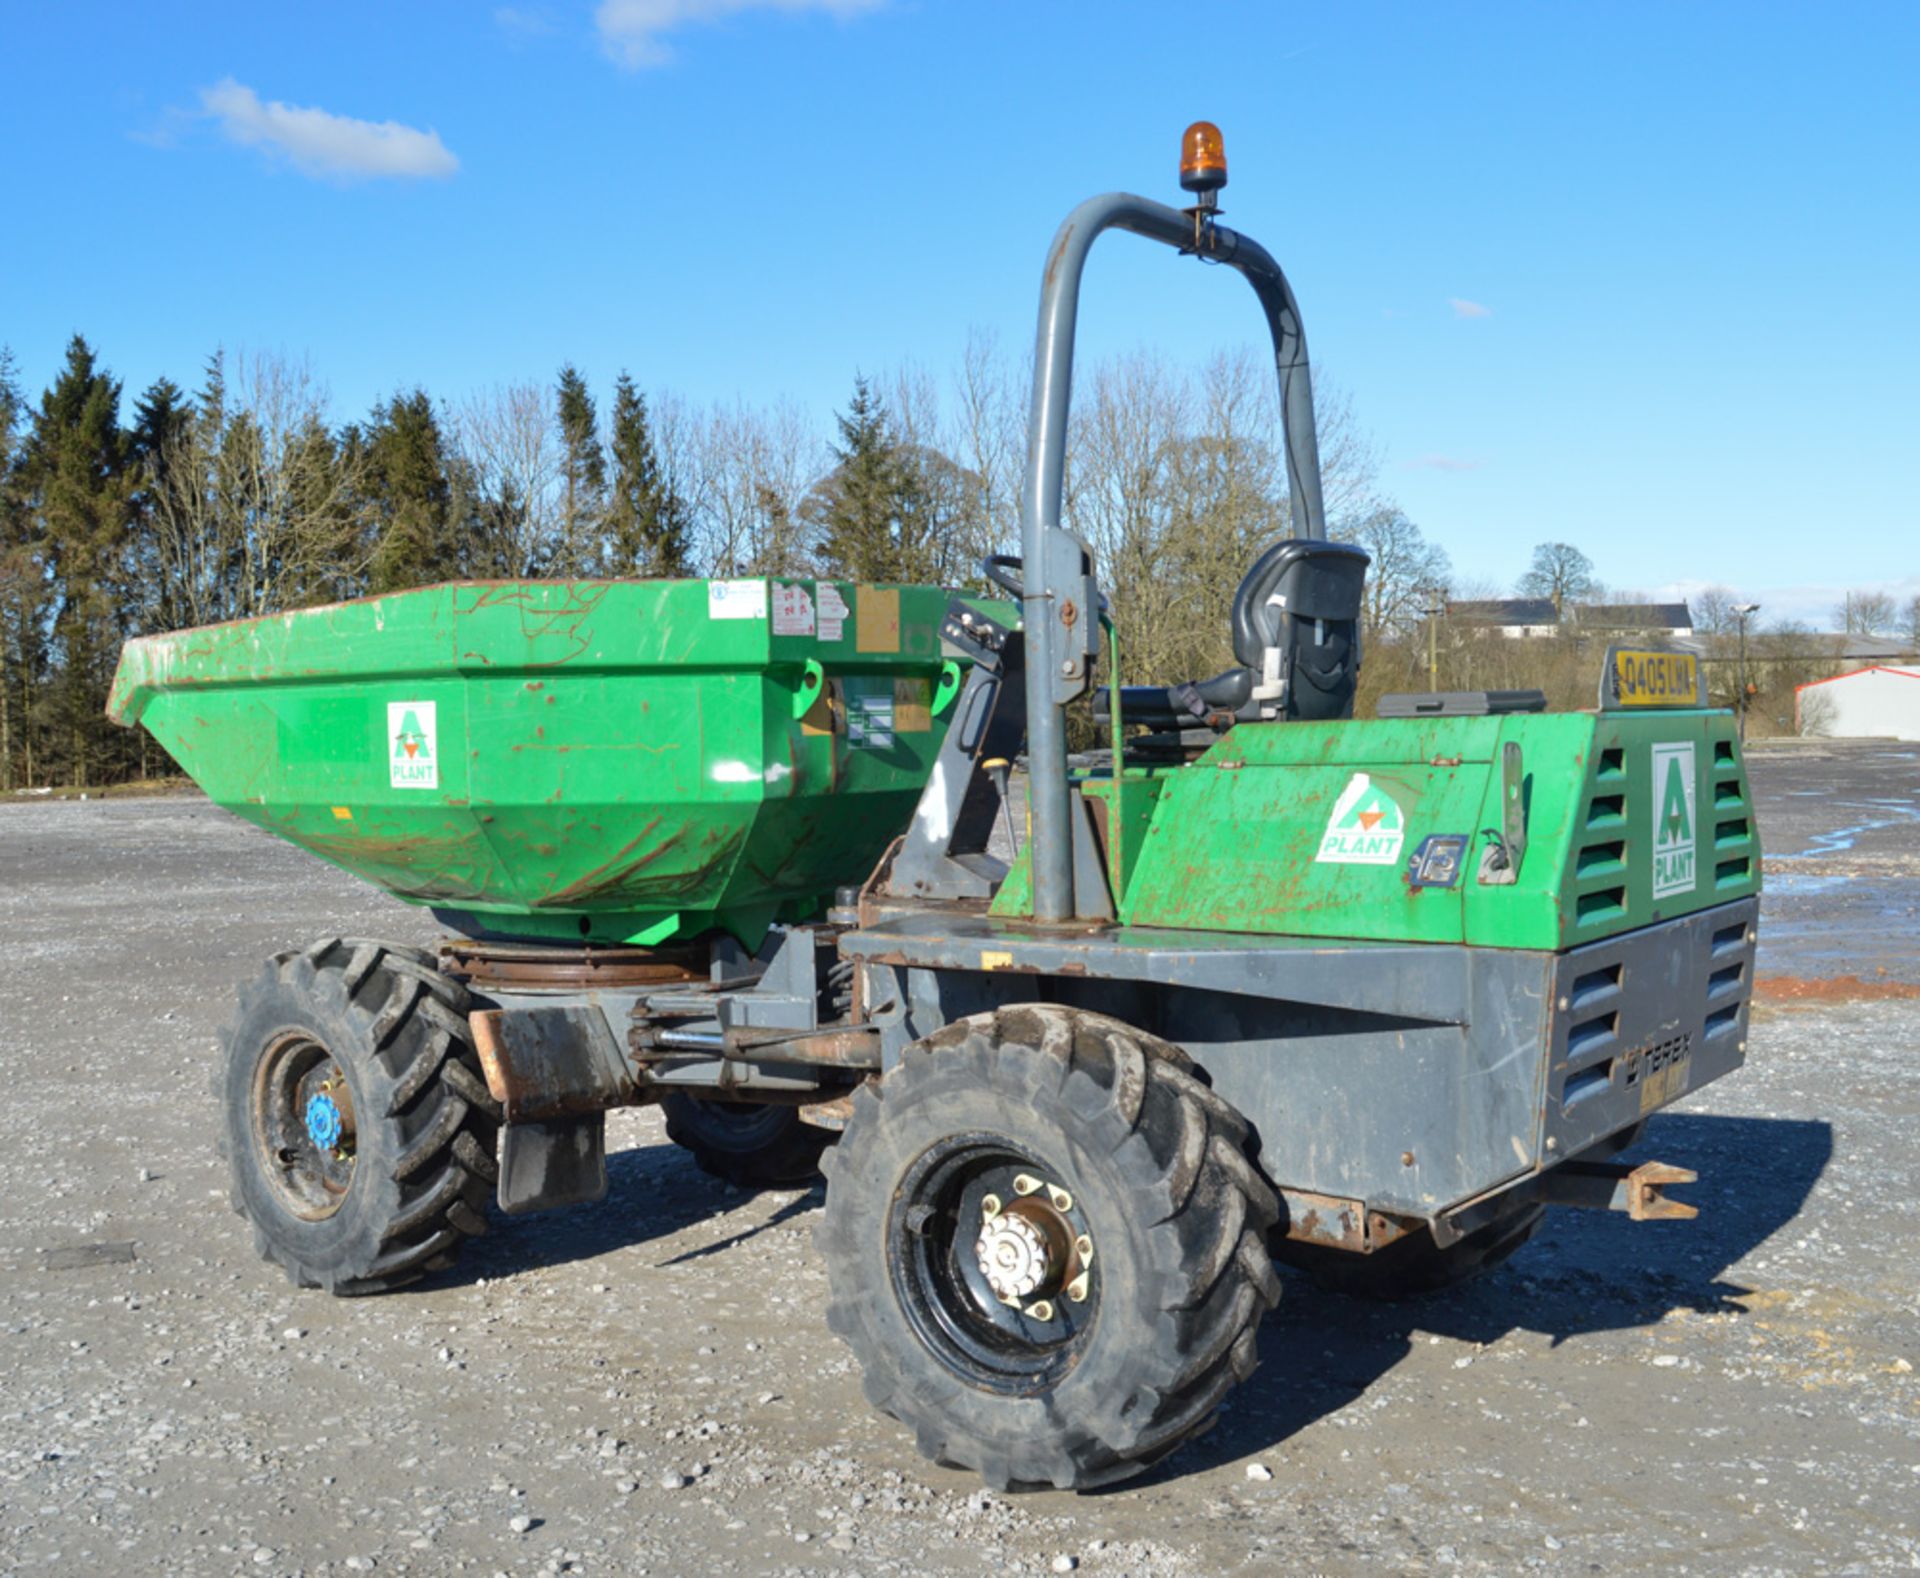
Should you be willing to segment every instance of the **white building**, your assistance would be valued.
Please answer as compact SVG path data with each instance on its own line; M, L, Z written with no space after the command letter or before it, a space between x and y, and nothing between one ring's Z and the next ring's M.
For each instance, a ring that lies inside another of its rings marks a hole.
M1800 685L1796 690L1796 726L1802 734L1834 738L1889 737L1907 741L1920 741L1920 667L1877 665L1833 678Z

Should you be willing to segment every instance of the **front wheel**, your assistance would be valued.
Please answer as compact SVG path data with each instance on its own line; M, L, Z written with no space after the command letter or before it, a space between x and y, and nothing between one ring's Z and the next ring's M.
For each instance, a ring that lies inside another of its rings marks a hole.
M927 1457L978 1471L990 1485L1089 1488L1134 1474L1206 1428L1227 1392L1254 1370L1258 1326L1280 1290L1264 1241L1279 1204L1249 1159L1246 1121L1198 1079L1179 1050L1109 1018L1048 1005L1021 1005L959 1021L910 1048L898 1067L856 1095L853 1117L831 1157L826 1208L816 1234L830 1281L829 1323L860 1359L869 1401L911 1428Z

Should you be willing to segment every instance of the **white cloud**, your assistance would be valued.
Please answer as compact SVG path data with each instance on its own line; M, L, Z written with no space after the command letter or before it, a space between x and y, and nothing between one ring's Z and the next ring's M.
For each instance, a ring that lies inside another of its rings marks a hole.
M604 52L627 69L661 66L671 61L674 54L664 36L687 25L711 23L751 10L768 10L791 14L821 12L842 21L880 8L887 0L601 0L595 16Z
M1490 317L1493 309L1474 301L1455 297L1448 300L1455 316L1462 319L1476 319Z
M228 140L282 156L305 174L341 181L384 178L448 178L458 170L459 161L433 130L422 130L391 121L373 122L274 101L262 102L254 90L228 78L200 94L205 112L216 118Z
M494 9L493 18L498 27L511 34L527 37L548 36L558 31L557 25L549 14L543 11L503 5Z
M1403 469L1412 470L1425 469L1446 472L1467 472L1481 469L1482 461L1438 454L1429 454L1403 462Z

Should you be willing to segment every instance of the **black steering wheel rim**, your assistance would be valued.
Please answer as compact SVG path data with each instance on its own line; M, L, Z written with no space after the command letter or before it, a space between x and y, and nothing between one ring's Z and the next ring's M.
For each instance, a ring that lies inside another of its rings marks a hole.
M1024 597L1023 560L1020 556L1005 554L990 554L982 560L982 572L988 580L1017 599Z

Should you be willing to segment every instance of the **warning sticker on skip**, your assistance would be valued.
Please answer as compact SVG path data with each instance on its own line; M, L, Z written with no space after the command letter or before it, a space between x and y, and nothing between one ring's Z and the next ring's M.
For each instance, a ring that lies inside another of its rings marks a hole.
M828 582L819 582L816 587L819 600L818 617L818 636L822 642L837 642L843 639L843 624L849 613L849 608L838 586Z
M805 587L797 584L775 583L773 589L771 618L773 635L812 637L815 632L815 611L813 602Z
M708 614L710 619L758 619L766 617L768 609L767 582L760 579L716 580L708 582Z

